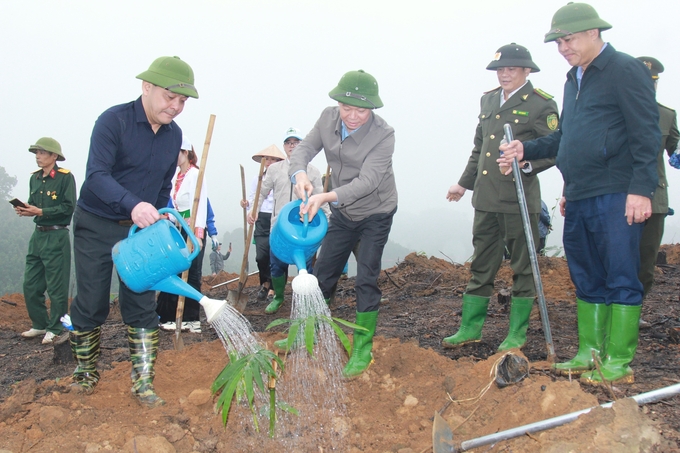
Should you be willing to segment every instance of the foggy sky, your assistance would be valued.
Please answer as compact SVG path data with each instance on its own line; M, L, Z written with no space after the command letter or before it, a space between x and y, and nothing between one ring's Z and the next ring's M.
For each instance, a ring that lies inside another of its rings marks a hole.
M248 181L259 168L250 156L273 143L282 148L283 134L290 125L308 132L325 107L334 103L327 95L346 71L363 69L377 78L385 107L375 112L396 129L394 165L400 200L391 239L409 248L462 262L472 254L472 212L470 191L458 204L445 201L448 186L458 181L471 151L481 94L498 86L495 72L484 70L499 46L514 42L528 47L541 72L529 76L534 85L555 96L559 108L568 64L557 52L555 43L543 44L553 14L566 1L468 2L421 0L417 2L292 0L206 1L119 1L115 2L6 0L0 2L0 36L3 42L2 63L3 110L0 114L3 150L2 166L19 180L14 195L25 200L28 196L28 175L38 167L27 148L41 136L52 136L61 143L66 159L62 166L73 170L78 186L83 182L91 130L96 119L106 108L138 98L142 82L134 78L160 55L178 55L193 67L200 99L190 99L177 121L201 154L210 114L216 115L206 177L221 234L241 226L239 163L245 165ZM614 26L602 36L617 49L635 56L650 55L660 59L666 68L660 79L657 99L665 105L680 108L680 94L671 82L680 78L680 63L677 59L676 0L653 2L600 0L591 2L602 18ZM562 191L562 178L557 168L541 173L542 197L551 208ZM671 206L680 209L680 172L668 167ZM667 219L664 242L677 242L680 238L680 214ZM557 214L548 245L561 245L562 220ZM312 162L323 172L326 166L322 153Z

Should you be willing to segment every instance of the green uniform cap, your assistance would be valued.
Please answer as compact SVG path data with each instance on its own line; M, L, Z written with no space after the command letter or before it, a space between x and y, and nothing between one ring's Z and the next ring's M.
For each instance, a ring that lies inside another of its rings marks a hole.
M375 78L371 75L362 70L351 71L344 74L335 88L329 92L329 96L333 99L341 103L361 108L365 108L374 109L382 107L383 103L380 98L378 84Z
M511 44L503 46L496 51L493 59L485 69L494 70L505 67L513 67L530 68L532 73L540 71L539 67L533 62L531 55L527 48L524 47L515 43L511 43Z
M598 29L601 31L613 28L609 23L601 19L595 9L591 6L585 3L577 3L571 2L558 10L554 15L552 19L550 31L545 36L544 42L550 42L568 35L592 29Z
M636 58L643 62L647 66L651 73L652 79L656 80L659 78L659 74L663 72L665 68L661 62L657 59L652 57L646 56L638 57Z
M35 154L37 150L47 151L53 153L57 155L57 161L65 161L65 158L61 151L61 147L58 141L50 137L42 137L33 145L29 146L29 151Z
M158 58L152 62L148 70L143 72L136 76L137 78L166 89L172 92L197 99L199 96L194 85L194 75L193 71L189 65L176 56L173 57L166 56Z

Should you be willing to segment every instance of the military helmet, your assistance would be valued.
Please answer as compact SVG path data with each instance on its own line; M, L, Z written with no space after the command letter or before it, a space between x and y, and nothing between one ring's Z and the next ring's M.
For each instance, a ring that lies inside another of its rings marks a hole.
M380 98L378 84L375 78L371 75L362 70L357 71L351 71L344 74L335 88L329 92L329 96L335 100L345 104L361 108L375 109L384 106Z
M527 48L524 47L515 43L511 43L511 44L503 46L497 50L492 61L488 65L485 69L494 70L505 67L515 67L530 68L532 73L541 71L540 69L533 61L530 53Z
M35 144L30 146L28 150L35 154L37 150L47 151L53 153L57 155L57 161L64 161L65 159L64 155L62 154L61 147L58 141L50 137L41 137Z
M659 78L659 74L663 72L665 68L661 62L657 59L652 57L646 56L636 58L643 62L647 66L651 73L652 79L656 80Z
M176 56L173 57L166 56L158 58L151 63L150 68L135 77L178 94L195 98L199 97L196 89L194 85L194 75L193 71L189 65Z
M592 29L607 30L613 28L609 23L601 19L595 9L591 6L585 3L577 3L571 2L558 10L554 15L551 22L551 29L545 36L544 42L550 42L568 35Z

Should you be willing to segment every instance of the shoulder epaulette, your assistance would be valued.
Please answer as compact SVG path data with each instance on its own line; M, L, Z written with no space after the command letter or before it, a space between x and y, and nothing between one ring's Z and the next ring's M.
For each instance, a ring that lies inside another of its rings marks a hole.
M547 93L539 88L535 88L534 91L536 94L543 98L547 100L550 100L554 98L555 97Z
M502 87L500 86L498 87L493 89L485 92L482 94L487 94L492 93L501 89Z
M37 170L31 172L31 174L34 174L39 172L42 171L42 168L38 168Z
M71 170L63 168L60 168L59 167L58 172L66 174L69 174Z
M657 103L659 106L664 108L670 111L675 112L675 110L671 108L666 106L659 103Z

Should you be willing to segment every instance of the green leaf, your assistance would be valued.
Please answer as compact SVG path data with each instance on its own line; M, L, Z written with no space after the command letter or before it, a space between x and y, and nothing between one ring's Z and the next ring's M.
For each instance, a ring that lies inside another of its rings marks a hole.
M316 323L313 317L308 317L306 321L304 335L305 341L305 345L308 352L313 358L314 356L313 352L314 346L314 340Z
M343 330L335 323L331 323L330 325L334 330L339 339L346 351L348 355L351 355L351 344L347 336Z
M284 324L294 322L289 319L285 319L281 318L273 321L268 325L267 324L266 330L268 330L271 328Z
M333 321L342 324L353 329L368 331L365 327L355 324L340 318L335 318L334 316Z
M277 402L276 407L287 412L291 413L295 415L299 415L299 414L298 410L293 407L282 401L278 401L280 402Z

